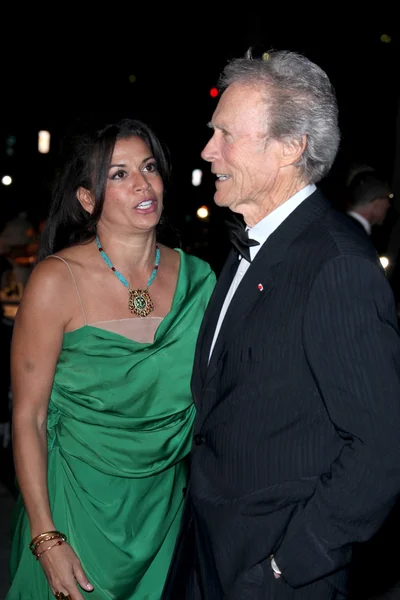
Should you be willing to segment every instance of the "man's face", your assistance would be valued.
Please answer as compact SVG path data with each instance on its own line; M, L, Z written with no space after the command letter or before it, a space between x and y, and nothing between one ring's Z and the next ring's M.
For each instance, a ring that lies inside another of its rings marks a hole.
M211 163L211 170L217 177L214 200L217 205L230 208L234 212L245 214L255 208L263 207L266 214L275 207L269 207L271 192L276 184L280 167L281 143L274 140L267 141L268 122L265 100L259 88L246 86L237 83L229 86L221 96L210 125L213 130L213 135L201 154L202 158Z
M373 225L382 225L386 217L387 212L390 207L390 199L387 197L383 197L381 198L376 198L373 202L373 210L372 214L373 220Z

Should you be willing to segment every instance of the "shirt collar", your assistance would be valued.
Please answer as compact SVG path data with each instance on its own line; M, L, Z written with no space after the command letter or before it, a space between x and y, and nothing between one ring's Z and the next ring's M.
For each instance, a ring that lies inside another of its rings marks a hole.
M372 227L370 223L365 217L354 211L349 211L348 214L358 221L363 227L369 236L371 233Z
M259 242L260 245L250 247L250 254L252 261L260 249L267 239L300 204L316 190L316 186L312 184L307 185L270 213L254 226L251 228L247 227L249 234L249 238L253 239Z

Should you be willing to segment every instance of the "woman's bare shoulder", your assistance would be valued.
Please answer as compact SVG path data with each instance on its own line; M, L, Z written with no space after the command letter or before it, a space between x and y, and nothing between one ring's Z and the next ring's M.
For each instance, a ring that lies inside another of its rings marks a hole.
M65 304L65 300L69 297L74 286L73 277L73 272L77 264L84 263L84 259L81 248L71 247L49 256L39 262L32 271L27 284L25 288L22 300L23 304L40 302L41 306L45 308L54 303L61 305Z
M90 241L85 243L71 246L51 255L48 256L46 260L49 259L58 259L58 262L66 262L68 265L73 267L75 265L84 266L87 262L94 254L93 249L94 241Z

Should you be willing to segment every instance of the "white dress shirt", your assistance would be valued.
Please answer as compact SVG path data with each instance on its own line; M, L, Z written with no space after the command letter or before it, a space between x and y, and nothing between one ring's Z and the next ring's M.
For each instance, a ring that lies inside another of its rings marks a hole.
M372 234L371 233L372 227L370 223L365 217L354 211L348 211L347 215L349 215L358 221L363 227L368 235Z
M252 228L247 227L249 234L249 238L259 241L259 245L250 247L250 254L252 262L267 239L300 204L316 190L315 184L309 184L303 188L269 214ZM230 287L221 310L210 351L209 358L210 358L222 324L230 303L239 285L251 263L244 258L239 257L238 268Z

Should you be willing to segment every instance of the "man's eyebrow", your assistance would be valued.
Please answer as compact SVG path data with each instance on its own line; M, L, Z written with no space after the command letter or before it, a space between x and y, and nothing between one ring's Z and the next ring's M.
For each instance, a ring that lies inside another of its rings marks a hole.
M207 123L207 127L212 129L214 130L216 129L225 133L228 133L227 129L222 125L214 125L211 121Z

